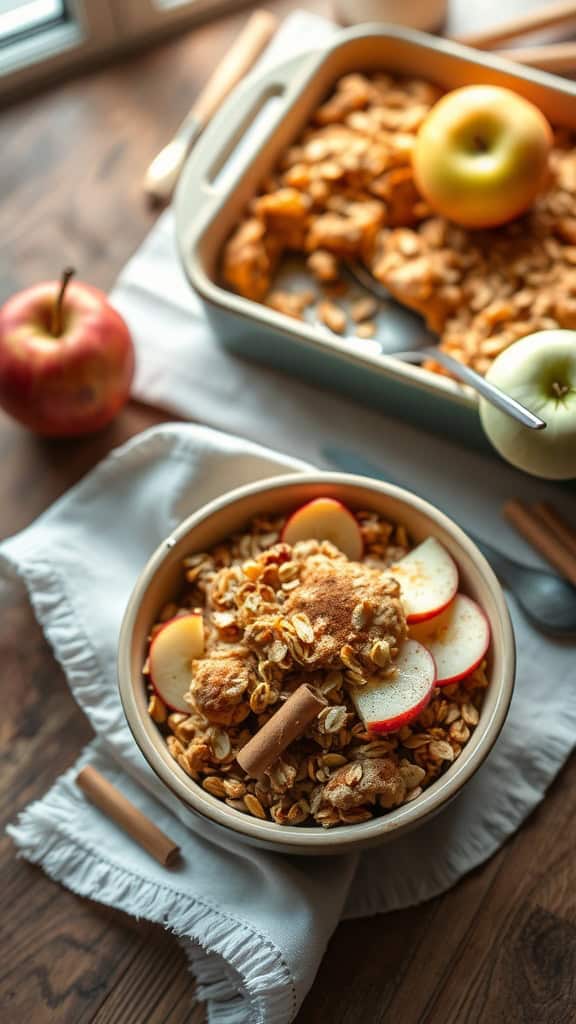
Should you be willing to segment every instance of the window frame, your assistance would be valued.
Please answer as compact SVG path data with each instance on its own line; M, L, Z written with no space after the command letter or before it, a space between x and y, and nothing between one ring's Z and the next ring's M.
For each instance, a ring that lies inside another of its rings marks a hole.
M21 86L39 79L55 76L72 65L79 65L87 58L110 49L117 40L117 22L113 15L110 0L67 0L69 20L37 29L29 35L14 38L13 42L8 41L0 47L0 98L18 91Z
M180 26L188 25L239 6L239 0L187 0L164 7L156 7L153 0L66 0L71 20L38 29L26 36L19 37L0 46L0 102L16 98L30 85L60 77L69 70L132 49L162 34L168 34Z

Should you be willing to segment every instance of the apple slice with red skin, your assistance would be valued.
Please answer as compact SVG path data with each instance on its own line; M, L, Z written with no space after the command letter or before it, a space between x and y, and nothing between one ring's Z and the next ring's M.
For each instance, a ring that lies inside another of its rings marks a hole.
M409 638L402 645L394 665L397 672L388 680L380 680L352 690L351 695L358 713L368 730L378 733L388 733L396 731L413 720L427 705L435 686L436 669L433 657L424 645Z
M313 500L298 508L287 520L282 531L281 540L288 544L293 545L300 541L315 539L321 541L326 540L331 542L352 561L358 561L362 558L364 545L362 535L357 520L349 509L337 499L322 497Z
M386 571L401 584L401 597L408 623L414 623L434 617L444 610L454 598L457 592L459 577L457 566L450 554L435 538L429 537Z
M204 634L203 621L201 612L194 612L189 614L175 617L167 622L158 632L152 642L149 655L150 677L153 685L161 699L170 709L181 712L189 712L190 708L183 698L189 689L192 675L192 661L202 657L204 650Z
M481 664L490 643L490 629L487 617L477 603L463 594L457 594L453 601L444 612L434 618L411 627L410 636L427 647L434 658L437 669L436 686L443 686L455 683L470 674Z

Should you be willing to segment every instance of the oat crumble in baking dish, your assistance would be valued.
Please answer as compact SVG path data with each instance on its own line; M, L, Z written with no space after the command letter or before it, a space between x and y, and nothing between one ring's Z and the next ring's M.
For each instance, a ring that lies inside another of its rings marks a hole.
M224 247L222 270L225 283L241 295L299 319L313 307L316 320L337 334L345 333L348 323L356 322L353 332L364 338L375 335L374 311L359 319L342 301L341 264L348 259L361 260L396 300L422 315L430 329L440 336L441 348L483 374L497 355L520 338L538 330L576 327L576 134L566 129L557 129L550 160L550 183L527 215L501 228L470 232L432 214L415 187L410 158L417 130L442 91L430 82L380 73L372 75L352 74L342 77L301 137L286 152ZM274 289L274 279L283 256L288 252L304 254L317 291L286 292ZM424 365L440 373L446 372L430 361Z
M148 712L163 734L170 753L187 774L213 796L244 813L283 825L321 825L325 827L363 822L414 799L456 760L478 722L487 683L485 645L471 670L451 685L448 681L454 671L443 655L442 633L449 633L457 600L474 605L448 581L447 600L427 617L417 599L425 564L413 558L428 542L414 550L403 524L393 524L370 510L352 513L340 506L347 519L343 533L328 528L348 554L327 540L304 537L311 516L300 516L306 528L293 527L298 515L252 520L247 529L205 552L184 558L182 591L174 603L164 607L151 631L144 675L150 693ZM307 724L296 723L295 738L269 763L259 772L244 771L245 755L305 690L315 704ZM416 706L400 666L408 646L424 649L418 638L441 653L423 701ZM367 694L393 694L401 684L407 686L405 725L392 716L374 723ZM171 652L167 688L177 676L186 680L175 698L158 684L167 646ZM184 648L175 653L185 662L175 663L173 638L185 633ZM322 505L325 522L329 499L318 499L303 508Z

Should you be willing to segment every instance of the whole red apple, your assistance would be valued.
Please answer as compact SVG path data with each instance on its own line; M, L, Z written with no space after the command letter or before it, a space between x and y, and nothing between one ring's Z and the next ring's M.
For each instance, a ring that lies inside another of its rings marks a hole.
M74 272L66 269L60 282L41 283L12 296L0 310L0 404L4 410L34 432L51 437L74 436L94 432L108 424L123 406L128 398L134 370L134 349L127 325L109 303L104 293L91 286L70 280Z

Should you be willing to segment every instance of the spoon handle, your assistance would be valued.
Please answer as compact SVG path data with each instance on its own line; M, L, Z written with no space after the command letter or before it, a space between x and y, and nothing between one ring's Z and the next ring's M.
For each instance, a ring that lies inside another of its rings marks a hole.
M473 370L437 347L428 347L422 351L449 370L462 381L470 386L490 403L528 428L539 430L545 427L546 423L511 396L502 391Z
M515 399L501 390L470 368L436 346L429 345L414 352L393 352L394 357L405 361L419 363L425 355L446 368L457 378L471 387L493 405L507 415L529 428L539 430L546 427L546 423ZM379 299L389 300L390 296L383 287L361 263L351 260L347 265L348 272L355 282Z

